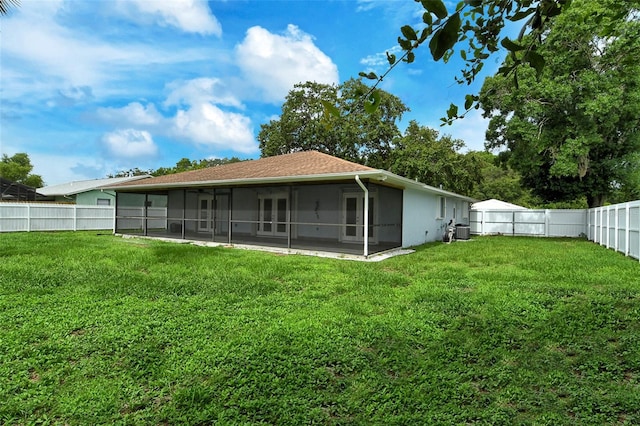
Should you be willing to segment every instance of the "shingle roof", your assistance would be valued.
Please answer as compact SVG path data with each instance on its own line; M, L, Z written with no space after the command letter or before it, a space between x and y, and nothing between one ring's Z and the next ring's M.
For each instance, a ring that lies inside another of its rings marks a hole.
M316 151L299 152L228 164L141 180L116 186L120 187L144 185L161 185L166 184L173 185L182 183L187 184L194 184L200 182L229 181L237 180L277 178L363 172L377 170L372 168L335 157Z

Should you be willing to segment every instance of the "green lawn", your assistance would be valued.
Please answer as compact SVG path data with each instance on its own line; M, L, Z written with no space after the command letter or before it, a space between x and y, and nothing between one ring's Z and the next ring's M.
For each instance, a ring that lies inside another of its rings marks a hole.
M422 246L414 254L368 263L129 239L93 233L0 233L0 422L7 424L259 424L550 424L640 424L640 262L583 240L486 237L448 245L439 243Z

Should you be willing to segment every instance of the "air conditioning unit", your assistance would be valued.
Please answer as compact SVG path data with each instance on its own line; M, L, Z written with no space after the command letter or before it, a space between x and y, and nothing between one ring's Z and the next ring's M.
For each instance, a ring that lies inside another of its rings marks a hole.
M469 240L470 238L470 226L466 225L456 225L456 239L461 240Z

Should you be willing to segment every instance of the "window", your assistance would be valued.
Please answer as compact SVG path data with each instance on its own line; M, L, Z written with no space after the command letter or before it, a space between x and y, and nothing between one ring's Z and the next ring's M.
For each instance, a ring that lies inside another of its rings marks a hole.
M446 216L446 201L445 197L439 197L439 218L445 218Z
M97 205L102 206L110 206L110 199L98 198L97 201Z

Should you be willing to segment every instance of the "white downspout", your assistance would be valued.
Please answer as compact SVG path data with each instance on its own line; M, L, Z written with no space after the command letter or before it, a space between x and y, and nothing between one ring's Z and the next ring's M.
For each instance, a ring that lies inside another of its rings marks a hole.
M361 182L359 175L355 175L355 179L358 184L364 192L364 222L363 220L364 228L364 258L368 257L368 242L369 220L369 192L365 185Z

